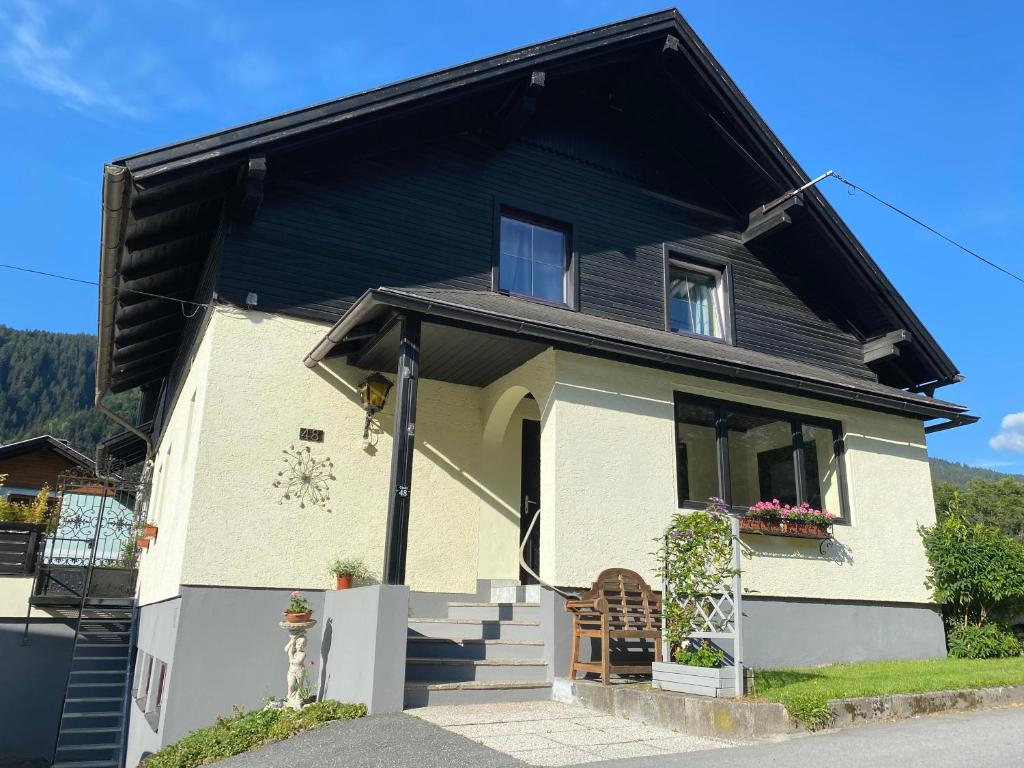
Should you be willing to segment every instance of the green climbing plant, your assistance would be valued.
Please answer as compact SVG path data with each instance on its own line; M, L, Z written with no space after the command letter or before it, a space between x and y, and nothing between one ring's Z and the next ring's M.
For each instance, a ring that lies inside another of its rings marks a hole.
M732 533L731 522L725 502L713 497L704 509L680 512L674 515L662 541L660 551L661 573L665 586L663 605L663 634L674 650L688 648L688 640L700 622L697 605L705 605L710 597L721 593L723 583L728 583L736 572L732 563Z

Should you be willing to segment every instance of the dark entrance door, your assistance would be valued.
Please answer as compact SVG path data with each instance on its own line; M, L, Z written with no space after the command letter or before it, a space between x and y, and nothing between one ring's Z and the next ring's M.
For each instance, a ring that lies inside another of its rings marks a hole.
M526 540L526 545L523 551L525 561L534 572L539 572L540 560L540 521L535 525L527 541L526 534L539 511L540 481L540 421L524 420L522 424L521 481L520 530L520 546ZM536 584L537 580L520 566L520 579L522 584Z

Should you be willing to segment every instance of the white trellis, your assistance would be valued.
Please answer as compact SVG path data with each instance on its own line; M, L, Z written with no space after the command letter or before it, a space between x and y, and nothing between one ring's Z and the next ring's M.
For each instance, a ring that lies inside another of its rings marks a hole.
M698 628L687 635L691 639L732 640L732 653L735 676L736 695L743 695L744 691L742 596L741 572L740 515L730 513L732 548L732 574L730 579L721 581L721 589L698 599L690 597L683 601L682 608L693 607ZM662 658L669 660L671 650L667 639L662 640ZM662 584L662 595L668 600L671 593L666 582Z

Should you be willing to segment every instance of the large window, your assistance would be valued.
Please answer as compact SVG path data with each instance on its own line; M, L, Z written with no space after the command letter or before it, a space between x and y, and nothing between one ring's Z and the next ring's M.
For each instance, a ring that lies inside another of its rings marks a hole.
M669 330L676 332L725 340L727 336L727 301L724 270L674 260L670 260L668 270L667 316Z
M497 287L502 291L551 303L569 304L569 261L570 257L568 232L566 228L524 215L505 211L500 218L499 249Z
M734 507L744 509L760 501L778 500L784 504L796 505L805 502L816 508L826 508L841 520L847 518L845 480L842 463L842 431L840 423L677 393L675 404L678 502L681 507L703 506L709 497L718 496Z

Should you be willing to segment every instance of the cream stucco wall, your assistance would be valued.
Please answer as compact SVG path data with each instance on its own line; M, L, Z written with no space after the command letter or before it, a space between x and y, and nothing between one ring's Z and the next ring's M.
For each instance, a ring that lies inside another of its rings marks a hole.
M852 525L836 527L836 546L822 554L815 542L747 536L746 587L753 592L781 596L925 602L925 560L915 526L935 519L921 422L548 349L484 389L426 380L420 382L406 581L416 590L474 591L477 578L517 578L520 432L523 417L541 420L541 576L552 584L586 586L603 567L634 567L654 581L656 540L676 510L674 390L722 398L842 421L845 430ZM140 579L143 603L177 594L178 583L296 588L330 588L329 562L337 556L360 556L377 575L382 570L394 401L390 398L369 446L361 440L363 417L355 387L366 373L335 358L311 371L300 362L323 334L323 324L220 307L215 312L157 455L152 518L161 526L158 542L144 555ZM285 500L273 483L283 466L283 450L295 445L334 462L328 509ZM818 446L826 502L833 505L836 489L825 446ZM300 426L325 430L323 444L298 442ZM690 477L692 489L703 494L713 485L707 478Z
M559 584L586 585L601 568L616 565L636 568L648 578L654 579L656 539L676 511L673 391L682 391L842 421L844 427L852 525L835 527L836 545L822 554L817 542L745 535L745 586L748 591L765 595L843 599L927 602L929 597L924 585L926 562L916 526L935 521L924 433L920 421L560 352L556 354L554 412L557 416L555 471L557 530L543 541L547 580ZM823 491L827 500L836 498L835 483L826 476ZM824 475L828 456L818 453Z
M365 373L334 359L312 371L300 362L325 331L321 324L221 307L214 311L197 360L173 416L156 461L153 497L154 517L160 525L160 539L143 558L140 580L144 603L167 596L171 583L326 588L334 583L327 566L336 557L361 557L379 577L382 568L391 450L392 400L380 416L369 446L361 440L364 417L355 388ZM478 574L480 499L490 497L479 472L483 426L481 414L483 390L423 379L420 383L406 582L418 589L473 592ZM308 447L317 459L329 458L334 466L327 509L282 499L282 491L273 486L289 446ZM323 444L298 442L300 426L325 430ZM156 559L167 541L180 542L162 560ZM188 458L175 458L183 445L192 446ZM183 552L179 566L173 562L173 552ZM203 382L192 389L192 378Z

